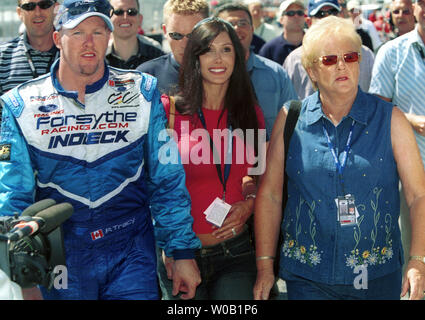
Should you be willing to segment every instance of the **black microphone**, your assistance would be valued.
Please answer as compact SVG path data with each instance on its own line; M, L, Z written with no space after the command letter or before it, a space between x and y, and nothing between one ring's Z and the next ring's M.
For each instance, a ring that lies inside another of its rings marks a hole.
M30 216L30 217L34 216L39 212L52 206L56 204L56 201L52 199L44 199L42 200L37 202L26 208L21 214L21 216Z
M73 208L71 204L67 203L63 203L51 206L39 212L29 221L23 221L14 226L14 227L8 234L8 238L12 241L16 241L26 236L32 235L39 230L41 233L46 234L50 232L59 226L73 214Z

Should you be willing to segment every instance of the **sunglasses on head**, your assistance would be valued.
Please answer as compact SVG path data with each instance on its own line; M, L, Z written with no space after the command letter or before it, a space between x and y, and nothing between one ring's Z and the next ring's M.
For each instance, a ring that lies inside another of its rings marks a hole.
M304 16L304 11L300 10L291 10L286 12L283 14L291 17L297 15L301 17L302 16Z
M80 15L84 13L91 12L98 12L103 14L109 17L110 18L111 17L113 12L113 8L109 5L109 2L102 2L86 3L82 3L78 2L73 5L75 6L70 7L65 10L64 14L67 14L71 16L75 16Z
M138 14L138 10L135 8L130 8L126 10L120 9L115 9L113 10L113 14L117 16L121 16L124 15L125 11L129 16L136 16Z
M191 33L187 34L183 34L176 32L172 32L167 34L174 40L178 40L177 41L181 40L185 37L190 38Z
M313 16L320 19L326 17L330 15L336 15L340 12L337 9L333 8L334 9L324 10L320 10Z
M21 4L19 7L26 11L33 11L38 6L39 8L44 10L49 8L56 3L52 0L41 0L43 1L35 2L29 2Z
M328 66L334 65L338 63L338 55L326 55L319 58L323 65ZM349 52L351 53L346 53L342 55L342 57L345 63L351 63L359 61L360 53L356 52Z

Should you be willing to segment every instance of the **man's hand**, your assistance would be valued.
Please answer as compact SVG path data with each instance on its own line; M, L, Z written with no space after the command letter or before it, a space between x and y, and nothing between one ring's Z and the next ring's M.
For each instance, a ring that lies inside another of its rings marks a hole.
M170 280L172 280L173 276L173 269L174 261L173 257L168 257L166 256L164 251L162 251L162 257L163 261L167 274L167 278Z
M183 259L179 260L174 261L172 274L173 278L173 289L172 293L175 297L179 292L183 292L180 297L185 300L194 298L196 291L197 286L201 283L201 279L200 272L196 263L194 259Z

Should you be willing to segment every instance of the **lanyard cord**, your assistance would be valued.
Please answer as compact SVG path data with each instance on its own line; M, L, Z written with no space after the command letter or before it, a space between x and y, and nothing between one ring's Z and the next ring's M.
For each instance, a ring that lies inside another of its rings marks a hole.
M335 165L336 165L342 188L343 195L345 195L345 189L344 185L343 172L345 168L349 150L350 150L353 131L355 123L353 119L350 129L345 148L343 152L342 162L339 161L335 148L325 127L323 119L322 120L322 127L325 135L327 139L328 146L331 152L334 159Z
M218 177L223 187L223 196L222 198L225 202L226 187L227 181L230 174L230 170L232 158L232 127L230 123L230 116L228 112L227 123L229 131L228 141L228 145L226 153L225 165L224 172L224 177L221 168L221 162L217 155L219 155L217 150L210 135L209 136L208 130L207 132L209 139L210 145L213 155L214 162L216 166ZM205 118L201 107L198 111L198 115L201 122L205 130L207 130L206 124Z
M27 58L32 74L33 78L37 78L38 77L38 73L37 72L30 53L29 49L26 44L25 47L25 54ZM56 54L50 58L46 69L47 71L45 72L48 72L51 66L57 57L59 51L56 51Z

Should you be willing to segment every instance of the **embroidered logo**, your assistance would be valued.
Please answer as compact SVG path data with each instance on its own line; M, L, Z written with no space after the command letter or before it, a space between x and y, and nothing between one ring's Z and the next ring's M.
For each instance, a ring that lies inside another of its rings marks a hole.
M10 161L11 153L11 145L9 144L3 144L1 145L0 146L0 161Z

